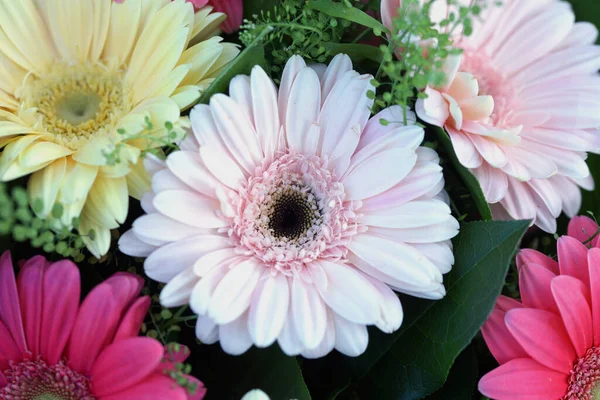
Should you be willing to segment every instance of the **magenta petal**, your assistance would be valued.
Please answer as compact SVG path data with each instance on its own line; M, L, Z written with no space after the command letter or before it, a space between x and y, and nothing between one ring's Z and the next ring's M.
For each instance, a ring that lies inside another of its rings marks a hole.
M485 341L490 351L499 364L503 364L513 359L528 357L528 355L518 342L514 338L508 329L505 323L505 312L495 308L490 315L482 328L482 333Z
M564 236L558 239L557 246L560 271L560 275L570 275L582 281L587 286L589 286L589 278L587 262L587 257L588 249L580 242L576 239L568 236Z
M72 331L72 335L67 348L67 356L70 367L81 373L85 374L89 373L93 364L103 348L108 344L114 333L120 318L119 308L111 286L103 283L93 289L83 302L79 310L75 324Z
M590 280L591 305L594 330L594 343L596 346L600 345L600 249L595 248L588 251L588 264Z
M164 349L161 343L154 339L142 337L135 337L122 340L107 347L98 357L92 368L90 373L94 396L104 396L114 394L130 388L142 381L152 374L163 358Z
M532 263L540 265L554 273L555 275L559 275L559 267L557 261L535 250L531 249L522 249L517 256L517 265L519 269L524 265L528 263Z
M8 329L4 325L0 320L0 371L7 369L9 366L9 361L21 361L23 357L23 353L18 347L14 341Z
M551 289L551 280L557 276L542 266L537 264L529 263L523 265L519 273L519 284L520 292L523 304L528 307L541 309L558 313L558 309L554 300Z
M155 373L144 381L124 391L114 394L106 396L102 396L100 400L156 400L160 399L177 400L187 400L187 395L186 390L176 384L172 379L160 374Z
M515 359L486 374L480 381L478 387L480 392L486 396L496 400L548 400L559 399L566 394L568 385L567 380L567 375L549 369L531 359Z
M524 307L524 305L516 300L503 295L502 295L500 296L499 296L494 307L502 311L506 312L514 308L520 308Z
M591 312L588 300L589 296L588 289L580 280L569 276L559 276L553 280L551 285L553 294L565 327L579 357L583 357L589 348L592 347L593 339L593 329Z
M4 374L0 370L0 388L2 388L8 384L8 382Z
M506 314L505 322L509 330L517 341L529 355L532 358L541 364L556 371L568 374L571 369L576 356L575 351L562 321L559 316L553 313L541 310L521 308L511 310Z
M569 221L568 228L568 236L572 237L576 239L581 242L587 241L590 237L594 235L598 228L598 225L591 218L584 216L575 216Z
M187 400L202 400L205 396L207 392L207 390L203 383L200 380L193 376L187 375L185 375L188 381L194 382L196 384L196 388L194 392L192 393L187 393Z
M48 363L53 364L59 361L71 333L79 305L80 297L80 278L79 271L75 264L67 260L63 260L50 265L44 273L43 290L42 319L40 341L40 353Z
M43 279L45 267L47 263L46 259L41 256L35 256L27 261L22 267L17 279L17 283L23 320L25 334L28 348L31 353L33 358L37 358L41 354L40 349L40 342L43 312Z
M139 295L143 286L143 279L139 276L130 273L118 272L110 277L102 283L109 285L113 288L114 296L122 310L129 305L133 300L133 299Z
M243 7L242 0L210 0L209 3L213 7L215 12L221 12L227 14L227 19L221 24L221 28L224 32L229 33L234 32L238 30L242 22L243 14Z
M10 251L5 251L0 258L0 320L10 332L16 344L22 353L26 352L27 348L21 314L19 299L11 257Z
M138 335L146 315L150 306L151 300L149 296L145 296L136 300L127 311L120 323L114 338L114 342L131 337L139 336Z

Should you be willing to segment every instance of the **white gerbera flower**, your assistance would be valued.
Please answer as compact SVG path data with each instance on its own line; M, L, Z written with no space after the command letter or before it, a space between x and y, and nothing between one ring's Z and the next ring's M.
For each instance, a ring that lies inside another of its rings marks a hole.
M365 351L368 341L367 325L375 325L386 333L399 329L403 314L399 300L391 289L428 299L439 299L445 294L441 275L449 271L453 262L450 239L457 234L458 224L444 199L443 178L436 152L420 146L424 133L421 127L404 124L401 107L388 108L369 120L372 102L367 95L373 77L356 73L348 56L338 54L327 68L312 69L298 55L288 61L278 90L260 66L253 69L251 76L238 76L230 82L230 96L215 94L208 105L195 106L190 115L194 134L183 145L183 151L171 154L163 165L155 159L148 160L153 190L142 202L146 212L119 241L123 252L136 256L148 256L144 267L151 278L167 283L160 297L165 307L187 304L198 314L197 337L207 344L219 340L225 352L243 354L252 344L263 348L277 341L286 354L321 357L334 349L353 357ZM380 123L381 118L391 122L386 126Z

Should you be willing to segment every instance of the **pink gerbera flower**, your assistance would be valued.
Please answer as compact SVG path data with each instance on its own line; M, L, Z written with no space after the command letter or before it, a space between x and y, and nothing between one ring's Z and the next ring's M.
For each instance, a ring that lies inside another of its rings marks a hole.
M157 340L137 336L150 304L149 296L138 297L143 284L142 279L132 274L118 273L93 289L80 305L80 282L79 271L75 264L67 260L51 263L39 255L23 263L16 281L9 251L0 256L0 399L30 400L39 399L79 400L186 399L188 393L162 372L170 366L162 363L165 349ZM203 394L204 390L200 383L198 392Z
M428 87L425 91L428 97L417 102L416 109L418 116L426 122L446 128L460 162L476 176L496 218L530 219L546 232L556 232L556 219L563 211L572 218L581 206L580 186L590 191L595 186L585 161L587 152L598 152L600 148L597 130L600 125L600 79L597 73L600 63L600 48L594 45L598 31L590 23L574 23L574 15L568 3L556 0L530 1L504 0L500 6L489 0L481 18L475 19L473 34L468 37L454 35L455 45L463 50L462 56L449 58L445 70L447 76L444 85ZM388 23L400 4L400 0L382 0L383 21ZM436 1L432 11L433 21L440 21L448 15L449 9L444 1ZM461 0L467 5L471 0Z
M486 343L500 366L483 377L479 384L479 390L488 397L499 400L595 400L600 394L600 248L588 246L597 246L597 240L593 239L598 226L587 217L579 217L570 222L569 235L558 239L558 262L534 250L522 250L517 257L521 302L501 296L482 330Z
M312 69L298 55L291 58L285 67L279 90L260 67L254 67L251 76L239 76L230 81L229 96L217 93L207 105L197 105L190 114L194 134L163 163L149 157L145 162L152 176L152 191L141 200L146 212L120 240L121 251L131 255L146 256L145 267L148 276L167 284L160 297L166 307L189 303L198 316L196 334L205 344L220 341L224 351L233 354L243 353L253 344L262 348L277 341L286 354L320 357L334 348L353 357L364 352L368 342L367 325L375 325L386 333L398 329L403 318L400 302L391 289L421 297L439 300L445 293L441 275L449 271L453 262L450 239L458 233L458 223L452 216L443 191L444 181L436 152L420 146L425 132L417 125L404 125L401 107L391 107L370 119L371 76L355 72L348 56L338 54L327 68ZM391 122L385 127L380 123L381 118Z

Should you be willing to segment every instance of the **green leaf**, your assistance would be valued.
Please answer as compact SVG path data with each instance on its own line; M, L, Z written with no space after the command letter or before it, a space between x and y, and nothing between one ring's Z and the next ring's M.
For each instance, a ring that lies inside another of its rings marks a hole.
M483 324L501 291L508 268L522 237L529 225L528 221L479 221L462 224L460 233L454 241L455 256L456 260L452 270L445 278L446 297L437 301L422 300L404 295L400 296L405 315L401 329L392 334L386 334L374 328L369 329L369 346L363 355L353 358L334 353L324 359L317 361L306 360L302 367L312 395L316 398L332 398L340 389L348 387L358 391L361 399L419 399L432 393L442 386L456 357L471 341Z
M253 15L259 15L263 12L271 11L281 2L278 0L254 0L250 1L243 1L244 17L246 19L251 20Z
M479 370L478 367L478 362L473 345L470 345L459 355L451 369L446 382L443 387L436 392L426 400L445 400L449 399L456 400L471 400L477 383Z
M464 183L470 192L474 202L483 220L492 221L492 214L489 205L486 200L480 185L475 176L465 167L460 163L455 153L450 139L447 133L442 128L432 127L432 129L436 131L439 141L444 147L451 160L453 165L462 179Z
M345 3L334 2L330 0L309 0L307 3L307 7L321 12L332 17L344 19L372 29L381 32L389 33L389 31L381 22L362 11L353 7L348 7Z
M376 62L380 64L383 60L383 56L379 48L370 45L362 44L339 43L327 42L322 44L330 53L332 56L340 53L346 54L354 60L368 59Z
M272 27L267 26L256 39L237 56L219 75L215 80L202 94L198 103L207 104L212 96L217 93L225 93L232 78L240 74L249 75L253 67L257 65L263 67L263 69L268 70L268 66L264 56L264 48L262 44L262 40L268 32L272 30Z
M444 384L451 366L458 355L471 341L485 321L502 289L507 270L521 240L529 225L529 221L478 221L462 225L460 233L455 242L455 265L445 281L447 295L440 301L421 301L411 298L404 300L405 320L400 331L393 335L394 339L388 346L372 346L375 351L389 350L374 356L371 347L368 352L373 364L361 385L360 393L375 394L381 398L416 399L429 395Z

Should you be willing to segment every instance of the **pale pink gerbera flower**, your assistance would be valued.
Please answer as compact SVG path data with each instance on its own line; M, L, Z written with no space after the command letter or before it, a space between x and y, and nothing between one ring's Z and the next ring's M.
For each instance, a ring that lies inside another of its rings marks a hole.
M142 278L121 272L94 288L80 305L80 282L79 271L75 264L67 260L51 263L39 255L23 263L16 280L9 251L0 256L0 399L122 400L131 399L161 399L186 400L188 393L162 372L170 366L161 362L165 351L162 345L154 339L137 336L150 304L148 296L138 297L143 284ZM201 396L205 391L200 383L197 391Z
M205 344L220 340L222 348L230 354L241 354L253 344L263 348L277 341L285 353L319 357L334 349L353 357L363 352L368 343L367 324L390 333L401 325L402 311L398 298L390 288L423 298L440 299L445 293L441 275L449 271L453 262L450 239L458 232L458 225L444 199L443 178L435 151L419 146L424 136L422 127L403 124L401 107L388 108L369 120L371 101L367 96L372 77L355 72L348 56L338 54L327 68L312 69L298 56L292 57L285 67L279 90L260 67L254 67L251 76L239 76L230 81L229 96L217 93L207 105L196 106L190 115L194 134L183 145L184 151L172 153L162 167L155 159L147 159L154 190L141 201L146 212L120 240L121 251L131 255L148 256L144 266L149 277L167 283L160 297L166 307L189 303L198 316L197 335ZM386 126L380 125L381 118L391 122Z
M481 18L475 20L473 33L470 37L454 36L455 45L463 50L462 57L451 57L446 66L447 78L444 85L426 88L427 99L417 101L417 115L426 122L445 127L449 134L459 161L476 176L496 218L530 219L544 231L556 232L556 219L563 210L570 218L577 213L581 204L580 186L590 191L595 186L585 161L587 152L598 152L600 148L597 130L600 126L600 79L597 73L600 63L600 48L594 45L598 32L590 23L574 23L574 16L568 2L554 0L532 1L505 0L500 7L490 0ZM448 8L444 1L439 1L431 16L435 22L447 16ZM385 14L384 21L390 21L389 11L397 9L400 0L384 0L382 6Z
M521 302L501 296L483 328L483 334L486 342L500 366L483 377L479 384L479 390L488 397L498 400L595 400L600 394L600 248L587 249L593 244L589 240L597 230L597 225L588 218L580 217L570 222L569 233L576 237L565 236L558 240L558 262L534 250L522 250L517 259L520 286Z

